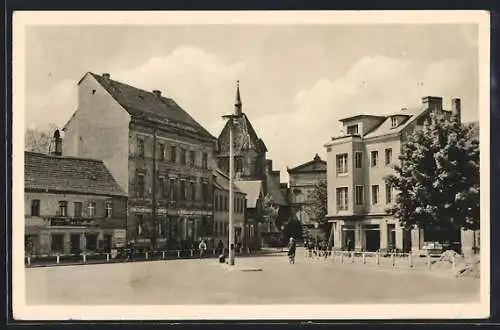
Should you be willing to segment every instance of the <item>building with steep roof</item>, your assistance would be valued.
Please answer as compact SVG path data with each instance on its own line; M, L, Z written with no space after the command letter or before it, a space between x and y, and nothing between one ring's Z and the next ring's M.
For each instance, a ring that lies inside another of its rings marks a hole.
M252 230L256 231L251 233L252 237L264 237L263 243L275 238L280 235L282 225L288 221L289 216L289 212L287 200L282 191L280 180L280 171L273 171L272 160L266 158L266 154L268 150L263 140L259 137L249 119L247 114L243 111L243 104L241 100L240 87L238 81L236 92L236 97L234 115L239 118L234 121L233 132L233 144L234 166L235 180L240 181L261 182L263 197L266 196L274 208L278 210L278 215L276 219L272 219L264 214L263 210L256 211L252 214L263 218L254 220L260 224ZM225 173L229 173L229 138L230 122L228 121L219 135L218 140L217 160L218 166ZM253 192L246 192L249 200Z
M404 230L392 215L386 214L386 209L395 203L394 191L385 181L385 177L393 173L393 168L398 162L402 144L412 132L422 126L429 116L431 111L440 111L450 114L455 113L460 119L460 99L452 99L452 111L443 110L442 98L429 96L422 99L422 105L414 109L403 108L401 111L385 116L357 115L352 117L341 119L344 129L344 135L332 138L325 146L327 151L328 207L328 220L332 223L331 240L335 248L351 248L371 251L393 249L408 251L421 251L424 241L424 232L420 229Z
M307 162L291 168L286 168L289 175L289 200L292 217L300 222L304 229L314 227L314 222L321 220L311 218L311 209L314 205L313 196L314 191L319 183L327 181L327 162L321 159L317 153L314 158Z
M62 140L56 130L56 151L51 154L45 154L30 152L25 152L24 156L25 222L25 250L28 255L62 255L79 254L83 252L90 254L98 252L109 252L113 246L117 247L125 243L125 231L127 219L127 195L117 183L102 161L87 158L63 156L61 152L62 148Z
M117 182L128 196L128 206L129 216L127 235L136 244L159 248L167 246L191 245L193 241L205 236L207 230L213 227L213 179L212 172L216 139L171 98L163 96L160 90L146 91L112 79L109 73L99 75L88 71L78 83L78 108L64 128L65 136L64 153L68 155L101 159L113 175Z

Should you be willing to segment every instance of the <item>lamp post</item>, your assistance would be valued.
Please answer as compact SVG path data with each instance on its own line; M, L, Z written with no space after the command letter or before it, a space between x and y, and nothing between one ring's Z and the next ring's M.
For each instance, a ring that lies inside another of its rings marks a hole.
M233 217L233 207L234 209L233 200L233 189L234 167L234 162L233 139L233 127L236 121L240 116L238 115L231 114L229 115L224 115L223 118L229 121L229 261L229 265L235 265L235 237Z

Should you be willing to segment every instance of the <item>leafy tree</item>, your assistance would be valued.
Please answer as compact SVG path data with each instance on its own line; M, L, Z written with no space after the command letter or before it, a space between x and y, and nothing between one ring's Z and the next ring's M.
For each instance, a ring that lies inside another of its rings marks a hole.
M269 193L264 196L262 206L263 204L263 209L264 219L266 219L271 225L271 230L277 230L277 226L276 221L278 217L279 211L279 206L278 206L273 203L273 199L271 195Z
M319 223L319 228L324 234L329 233L329 228L330 226L326 220L328 199L327 194L327 180L321 180L316 184L309 197L311 204L306 208L306 212L310 217L314 221Z
M52 123L47 129L35 128L30 128L26 129L25 134L25 150L28 151L43 153L49 153L49 148L51 147L51 143L53 138L54 131L56 130L56 126Z
M396 174L388 176L385 180L398 192L395 206L387 210L396 216L404 227L408 229L416 225L423 229L430 228L440 228L446 230L456 230L460 228L471 229L479 229L479 144L473 125L464 125L460 123L457 117L447 115L442 112L432 112L422 127L415 130L403 144L400 157L401 165L394 167Z

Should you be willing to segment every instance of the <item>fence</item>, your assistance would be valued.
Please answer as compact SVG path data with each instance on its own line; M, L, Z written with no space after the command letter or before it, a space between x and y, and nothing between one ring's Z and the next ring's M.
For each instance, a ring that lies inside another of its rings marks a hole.
M25 267L48 266L86 264L113 263L141 261L167 260L182 259L200 258L199 250L195 249L188 249L186 250L145 251L135 251L115 254L111 253L93 253L71 254L37 255L29 255L25 257ZM265 250L249 252L240 250L235 252L237 256L247 256L263 254L274 254L281 251L273 250ZM221 254L221 250L216 249L205 250L202 258L216 258ZM223 253L227 255L229 249L225 249Z
M386 267L414 269L418 268L423 269L436 269L434 268L455 270L457 266L457 259L455 255L451 255L449 258L443 259L441 255L433 255L428 253L424 256L408 253L395 253L373 252L336 251L321 251L314 250L310 251L306 251L306 258L324 260L330 260L331 262L342 263L361 264Z

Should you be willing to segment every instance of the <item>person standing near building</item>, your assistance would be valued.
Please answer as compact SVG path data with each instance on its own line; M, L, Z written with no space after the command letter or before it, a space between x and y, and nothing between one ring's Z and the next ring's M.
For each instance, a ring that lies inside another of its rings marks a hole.
M201 241L198 247L199 251L200 259L203 258L204 255L207 248L207 246L204 240L201 240Z
M296 244L293 237L291 237L288 246L288 251L289 263L293 264L295 263L296 245Z

